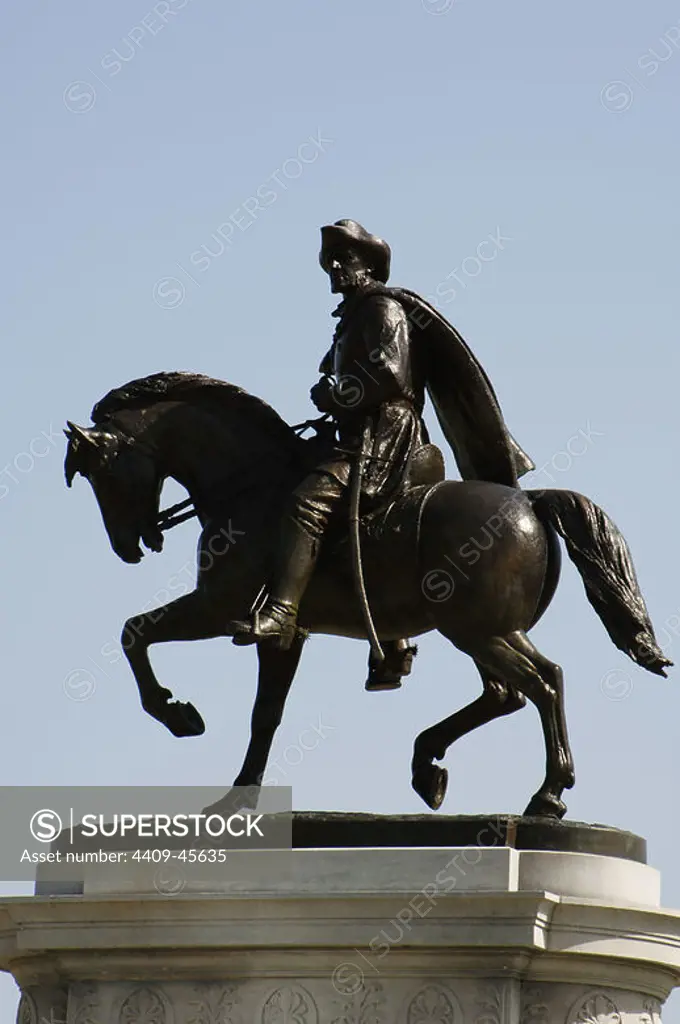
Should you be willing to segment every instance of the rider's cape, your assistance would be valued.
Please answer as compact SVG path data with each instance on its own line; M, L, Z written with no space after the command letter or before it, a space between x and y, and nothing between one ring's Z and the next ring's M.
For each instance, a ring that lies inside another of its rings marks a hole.
M406 289L384 286L378 290L399 302L406 311L411 327L411 334L424 370L426 387L445 437L453 452L462 478L488 481L517 487L517 478L536 467L533 462L512 437L507 428L494 390L484 370L460 334L437 310L415 293Z

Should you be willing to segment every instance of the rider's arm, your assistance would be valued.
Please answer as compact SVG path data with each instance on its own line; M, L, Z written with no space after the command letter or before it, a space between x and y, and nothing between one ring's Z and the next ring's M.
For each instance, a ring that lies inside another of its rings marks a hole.
M318 410L325 413L333 411L335 405L332 392L333 386L333 382L331 378L334 372L333 360L334 356L334 344L330 348L323 357L320 363L318 372L322 375L318 383L311 388L310 395L311 399L316 406Z

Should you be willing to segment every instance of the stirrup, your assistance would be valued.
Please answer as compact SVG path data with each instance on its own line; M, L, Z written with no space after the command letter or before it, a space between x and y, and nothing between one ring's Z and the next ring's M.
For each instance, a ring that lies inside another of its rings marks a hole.
M410 674L414 657L417 653L417 645L408 645L404 648L387 657L385 661L379 664L373 664L369 659L369 673L365 685L366 692L379 692L385 690L394 690L402 687L402 678Z
M232 642L238 646L245 646L265 641L270 641L282 650L288 650L292 644L298 631L296 624L297 611L293 606L276 601L269 601L263 608L254 612L250 621L237 621L230 624L233 631Z

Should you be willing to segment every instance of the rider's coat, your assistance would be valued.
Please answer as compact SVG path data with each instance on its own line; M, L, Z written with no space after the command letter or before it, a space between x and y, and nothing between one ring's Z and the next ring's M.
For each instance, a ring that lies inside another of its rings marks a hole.
M369 419L371 439L362 482L362 493L373 498L386 498L400 487L413 452L429 439L422 418L425 389L422 371L414 354L408 317L402 305L390 296L365 292L343 302L335 313L339 318L332 346L321 364L321 371L332 368L336 381L333 414L338 421L339 444L335 456L319 467L345 485L348 481L352 458L359 445L363 426Z

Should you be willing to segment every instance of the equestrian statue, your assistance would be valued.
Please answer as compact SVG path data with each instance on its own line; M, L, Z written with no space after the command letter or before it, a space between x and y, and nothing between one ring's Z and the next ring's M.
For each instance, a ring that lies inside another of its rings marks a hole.
M435 629L474 660L482 681L482 694L472 703L422 732L414 741L412 785L430 808L438 810L445 796L448 772L438 765L455 739L532 701L540 714L546 748L546 775L524 814L561 818L566 812L562 794L575 783L566 725L562 669L536 649L527 635L551 602L560 576L560 536L583 579L586 593L615 645L641 666L663 676L670 663L657 644L625 539L605 512L585 496L566 490L521 490L517 480L534 465L508 431L492 383L463 339L435 308L413 292L388 285L391 254L388 244L350 219L321 229L320 263L342 301L334 313L338 325L310 395L321 416L292 428L266 403L230 383L187 372L159 373L115 388L93 407L91 428L68 423L65 471L69 487L78 472L91 482L113 550L124 562L137 563L144 547L160 552L165 529L195 514L201 523L196 589L126 622L120 640L138 685L142 707L178 737L202 735L206 726L193 704L179 701L156 680L147 651L154 643L231 636L235 645L257 645L259 674L250 741L235 787L258 787L264 779L271 746L309 633L322 633L370 641L367 690L395 689L409 673L416 649L409 639ZM443 454L430 440L422 415L428 395L462 480L445 480ZM182 484L190 498L161 513L159 496L168 477Z

